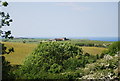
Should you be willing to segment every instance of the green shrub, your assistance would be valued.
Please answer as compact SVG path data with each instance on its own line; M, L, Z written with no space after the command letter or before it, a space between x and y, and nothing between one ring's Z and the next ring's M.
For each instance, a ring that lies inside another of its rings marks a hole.
M111 45L109 47L109 51L107 52L111 55L115 55L119 50L120 52L120 41L116 41L118 42L115 42Z
M62 66L59 65L54 63L55 64L51 65L50 69L48 71L52 73L60 73L62 69Z
M27 57L24 63L24 65L19 68L16 72L16 74L18 78L31 79L37 79L50 78L48 77L52 75L55 76L59 77L56 75L53 75L55 73L59 73L65 71L63 70L67 70L65 69L70 67L69 66L65 66L64 68L64 62L69 59L72 58L76 58L74 57L78 56L82 54L82 49L78 47L75 45L65 42L66 43L60 42L43 42L45 43L40 43L39 45L31 55ZM76 63L71 64L73 65ZM70 62L69 60L68 64ZM75 68L77 66L76 64ZM62 76L58 76L60 77L62 77ZM73 61L72 59L71 61Z
M118 54L116 53L120 51L120 41L118 41L113 43L109 46L108 45L108 50L103 51L103 54L108 54L114 56L116 54Z
M5 57L4 56L0 56L0 59L2 59L2 77L3 81L5 79L14 79L14 76L11 71L12 67L10 64L10 62L6 61Z

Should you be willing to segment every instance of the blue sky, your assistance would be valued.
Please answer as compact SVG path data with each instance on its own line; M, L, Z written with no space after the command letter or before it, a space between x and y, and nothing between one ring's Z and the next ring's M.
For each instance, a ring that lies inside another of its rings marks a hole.
M118 7L117 2L11 2L8 7L3 9L4 11L9 12L14 22L10 24L12 25L9 27L4 28L4 30L11 30L13 35L16 37L117 37L118 35Z

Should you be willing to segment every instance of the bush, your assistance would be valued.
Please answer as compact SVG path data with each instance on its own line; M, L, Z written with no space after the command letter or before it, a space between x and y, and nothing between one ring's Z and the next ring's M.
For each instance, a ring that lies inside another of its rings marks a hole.
M55 64L51 65L50 69L48 71L52 73L60 73L62 69L62 66L59 65L54 63Z
M39 79L50 78L49 76L53 75L54 78L53 72L54 73L59 73L64 71L66 67L67 68L70 66L63 67L65 61L71 58L76 58L74 57L78 56L82 54L82 49L78 47L75 45L65 42L64 43L62 42L43 42L45 43L40 43L39 45L32 54L28 57L26 59L23 66L22 66L15 72L17 77L19 78L26 79ZM57 74L56 77L58 77Z
M115 55L119 50L120 52L120 41L116 41L118 42L115 42L111 45L109 47L109 51L107 52L111 55Z
M103 51L104 54L108 54L114 56L116 54L118 54L116 53L120 51L120 41L116 41L118 42L115 42L108 47L108 50Z
M14 76L11 71L12 67L10 64L10 62L6 61L5 57L4 56L0 56L0 59L2 59L2 77L3 81L5 79L14 79Z
M66 60L63 62L63 64L64 68L68 70L76 70L76 67L82 67L82 63L84 62L79 62L81 61L76 58L70 58Z

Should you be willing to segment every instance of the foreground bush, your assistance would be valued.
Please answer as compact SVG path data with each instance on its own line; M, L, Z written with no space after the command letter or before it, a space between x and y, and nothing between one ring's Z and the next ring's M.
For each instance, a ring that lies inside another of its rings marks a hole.
M69 43L57 42L43 42L45 43L40 43L39 45L32 54L28 57L26 59L23 66L21 67L15 72L17 76L17 78L26 79L40 79L49 78L50 74L51 75L53 76L50 78L54 77L53 73L61 73L68 69L75 69L78 65L74 62L70 67L70 65L68 61L72 62L72 58L75 61L75 59L79 59L75 57L77 57L82 55L82 49L74 45ZM56 75L55 77L56 77L60 75ZM72 66L74 65L75 67Z

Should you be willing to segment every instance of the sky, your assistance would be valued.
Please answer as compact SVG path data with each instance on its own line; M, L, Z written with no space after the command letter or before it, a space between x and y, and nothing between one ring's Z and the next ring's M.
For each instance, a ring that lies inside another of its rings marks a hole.
M6 27L2 29L4 30L10 30L12 31L12 35L16 37L117 37L118 35L118 7L117 2L9 2L9 6L2 9L6 12L8 12L13 20L13 22L10 27Z
M3 0L1 1L14 2L119 2L119 0Z

